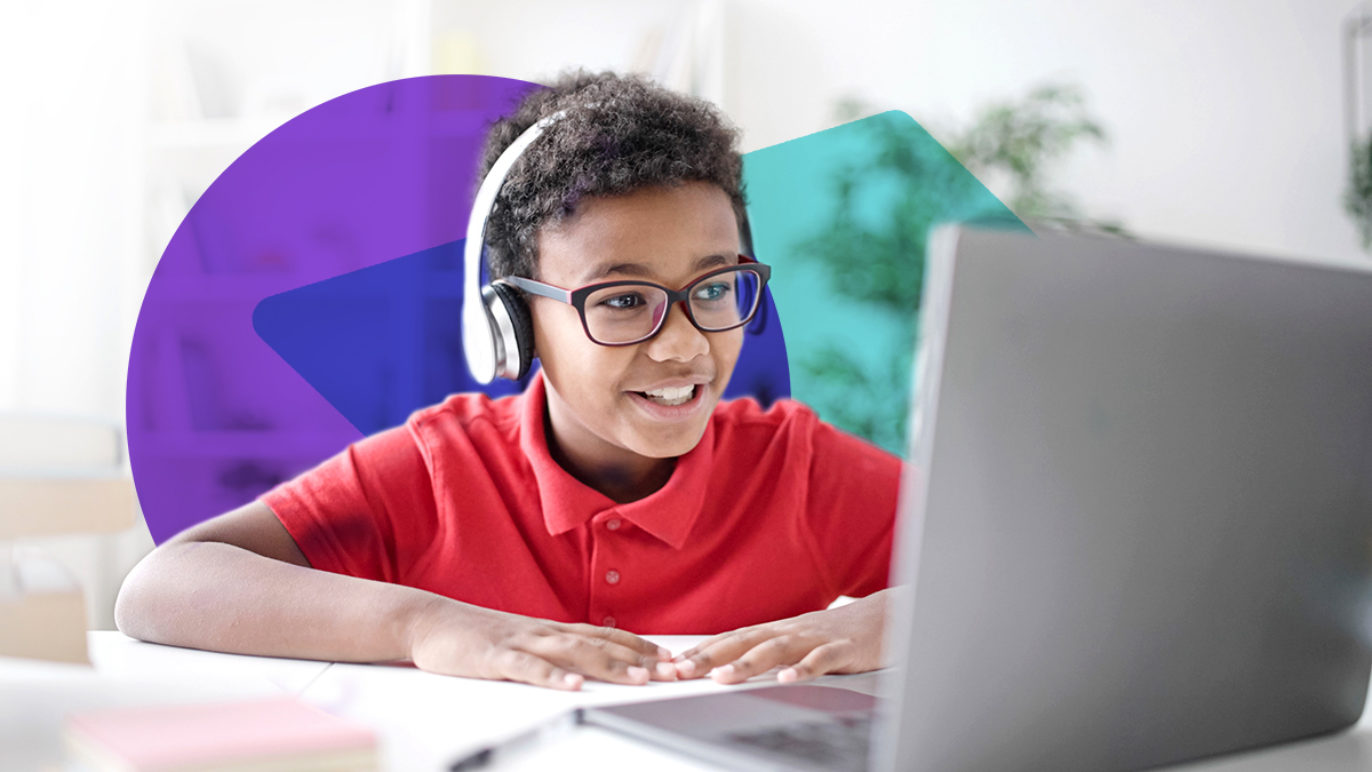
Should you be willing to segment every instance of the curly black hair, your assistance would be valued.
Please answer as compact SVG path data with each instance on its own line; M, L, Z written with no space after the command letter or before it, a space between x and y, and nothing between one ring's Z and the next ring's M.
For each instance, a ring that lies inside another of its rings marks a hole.
M537 236L541 227L574 215L578 202L588 197L622 195L646 188L695 181L717 184L730 198L746 245L748 235L742 179L742 160L737 148L738 132L715 107L706 101L670 91L639 76L577 71L565 73L547 88L531 92L513 113L497 121L489 131L481 160L481 180L504 149L538 120L562 110L567 115L549 126L513 166L500 191L486 229L487 261L492 279L513 275L534 277L537 261Z

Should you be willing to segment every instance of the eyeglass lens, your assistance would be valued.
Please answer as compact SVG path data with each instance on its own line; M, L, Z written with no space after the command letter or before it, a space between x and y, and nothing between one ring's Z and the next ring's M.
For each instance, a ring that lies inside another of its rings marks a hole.
M604 343L626 343L646 338L656 331L668 310L668 295L662 288L649 284L622 284L597 290L586 297L584 315L588 331L594 340ZM690 286L688 300L691 315L699 328L706 331L721 331L740 326L752 318L759 300L761 281L758 272L745 269L710 276Z

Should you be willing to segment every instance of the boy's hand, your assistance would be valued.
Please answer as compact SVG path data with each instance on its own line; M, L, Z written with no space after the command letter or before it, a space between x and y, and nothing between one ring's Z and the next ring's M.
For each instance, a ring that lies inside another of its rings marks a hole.
M409 657L419 669L441 674L522 682L564 690L578 690L586 677L621 684L644 684L651 680L677 680L668 650L625 631L582 624L568 624L485 609L437 597L418 612L409 627Z
M718 683L738 683L776 667L782 667L777 676L778 681L785 683L809 680L828 673L859 673L882 667L881 651L889 588L843 606L718 634L674 658L678 676L684 679L710 675Z

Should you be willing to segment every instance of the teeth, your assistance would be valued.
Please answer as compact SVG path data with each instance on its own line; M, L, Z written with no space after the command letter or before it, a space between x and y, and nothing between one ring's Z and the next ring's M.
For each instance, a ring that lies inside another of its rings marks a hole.
M681 405L690 400L695 388L692 384L687 386L663 388L643 392L645 396L660 404L667 406Z

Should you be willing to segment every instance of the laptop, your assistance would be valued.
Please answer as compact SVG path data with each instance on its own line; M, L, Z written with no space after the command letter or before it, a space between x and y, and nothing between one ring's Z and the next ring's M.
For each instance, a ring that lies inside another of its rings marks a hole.
M887 634L894 666L880 673L879 699L845 687L852 675L821 684L789 685L584 710L582 722L614 729L735 769L892 770L1131 770L1160 766L1334 732L1358 721L1366 699L1372 644L1372 272L1060 233L1037 235L947 227L931 238L911 425L911 462L903 488L892 583L901 587Z

